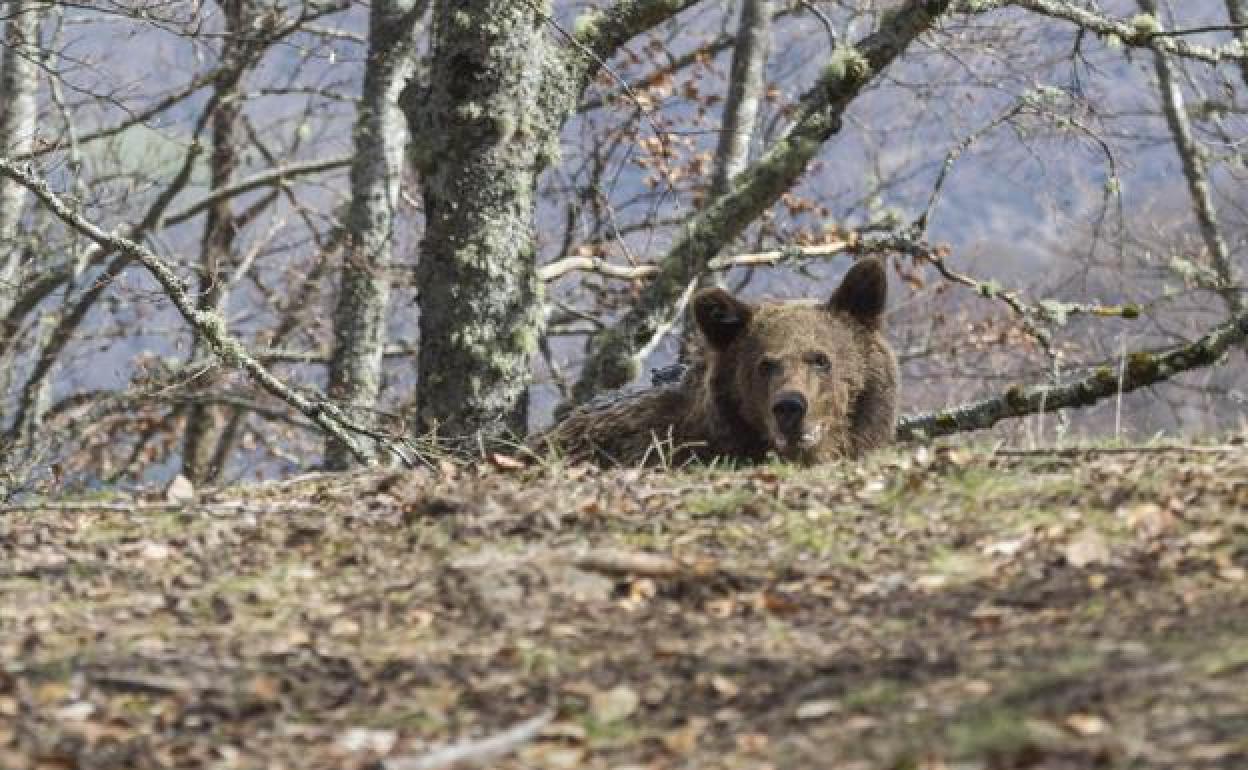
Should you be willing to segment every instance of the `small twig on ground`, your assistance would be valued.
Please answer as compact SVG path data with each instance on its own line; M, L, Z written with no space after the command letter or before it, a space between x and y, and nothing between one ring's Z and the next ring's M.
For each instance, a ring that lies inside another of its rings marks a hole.
M613 575L637 575L647 577L676 577L690 571L686 565L671 557L653 553L606 550L597 550L582 555L571 561L574 566L581 569Z
M193 683L187 679L181 677L161 676L131 672L101 672L89 674L88 678L92 685L110 691L135 694L165 696L189 693L196 689Z
M554 710L547 710L494 735L481 739L464 741L438 748L422 756L387 759L382 764L383 770L433 770L454 765L461 762L480 764L496 759L509 753L534 739L546 725L552 721L555 715Z
M286 501L264 505L254 504L239 500L199 504L192 501L186 502L166 501L102 502L80 501L64 502L42 501L19 503L0 506L0 516L8 514L48 512L67 513L157 513L190 510L207 514L255 514L288 513L303 511L313 512L323 510L322 506L314 503Z

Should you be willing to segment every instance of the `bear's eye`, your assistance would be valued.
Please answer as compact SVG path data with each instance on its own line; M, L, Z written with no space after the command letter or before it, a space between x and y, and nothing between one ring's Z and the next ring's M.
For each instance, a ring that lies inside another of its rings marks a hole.
M762 359L758 365L758 370L761 375L765 377L770 377L774 376L780 372L781 366L780 361L773 359Z
M827 354L820 351L816 351L807 354L804 357L806 361L812 368L821 373L826 373L830 371L831 367L831 362Z

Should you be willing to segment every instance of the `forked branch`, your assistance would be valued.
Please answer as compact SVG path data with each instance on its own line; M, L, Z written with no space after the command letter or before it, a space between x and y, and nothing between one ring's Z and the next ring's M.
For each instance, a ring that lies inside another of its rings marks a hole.
M0 158L0 174L13 179L28 189L61 220L103 248L125 254L142 264L157 281L182 316L225 364L241 369L262 388L306 416L322 430L344 444L363 462L367 462L370 455L364 448L361 437L386 442L384 437L351 424L337 406L323 399L307 397L284 383L248 352L242 343L228 332L225 322L218 314L200 310L183 281L164 260L140 243L105 230L85 218L51 190L46 181L28 169L6 158ZM406 462L408 458L392 443L388 448Z

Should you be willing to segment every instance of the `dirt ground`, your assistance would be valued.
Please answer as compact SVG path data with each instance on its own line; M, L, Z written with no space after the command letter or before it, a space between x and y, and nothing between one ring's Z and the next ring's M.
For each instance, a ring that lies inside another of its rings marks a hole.
M484 467L305 478L262 486L205 491L186 501L103 498L9 507L0 514L0 768L441 768L463 753L479 766L503 768L1243 768L1248 764L1248 448L1240 445L1001 454L961 448L900 448L859 464L801 470L783 466L679 472L516 467L504 457Z

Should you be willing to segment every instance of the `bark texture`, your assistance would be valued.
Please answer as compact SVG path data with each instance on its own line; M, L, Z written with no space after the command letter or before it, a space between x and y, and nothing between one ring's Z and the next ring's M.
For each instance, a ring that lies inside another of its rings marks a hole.
M1238 28L1235 35L1244 50L1248 50L1248 0L1226 0L1227 11L1231 21ZM1241 59L1239 63L1241 72L1244 82L1248 85L1248 59Z
M411 162L421 173L426 224L416 281L421 307L416 429L450 437L488 438L524 433L531 357L542 334L541 283L537 274L533 225L537 177L558 154L559 130L577 106L580 95L608 59L627 41L695 4L699 0L620 0L605 9L585 11L569 33L547 15L548 3L510 0L440 0L434 4L429 74L423 82L411 82L400 99L412 133Z
M210 189L223 189L232 182L240 164L240 144L242 107L240 85L250 59L247 30L252 13L250 0L218 0L226 23L220 56L223 66L214 85L219 100L211 120ZM198 306L204 313L219 313L227 296L226 274L237 236L237 226L230 198L223 198L207 209L202 236L198 285ZM221 469L213 464L224 416L219 407L194 402L187 410L182 459L182 473L195 484L214 480ZM211 350L197 337L191 359L196 366L211 367ZM209 370L195 380L197 389L209 388L217 379L216 373Z
M334 322L334 348L329 369L329 393L357 422L371 423L369 411L352 407L375 405L381 389L386 310L388 306L397 209L407 129L396 100L414 65L414 29L428 7L427 0L374 0L370 10L370 47L354 134L355 156L350 170L351 201L346 224L346 246ZM326 466L341 471L355 460L349 448L331 437L326 444Z
M734 48L728 93L726 98L710 195L717 197L727 191L731 180L747 167L750 146L765 85L765 73L770 34L771 10L769 0L743 0L736 42Z
M39 12L31 2L8 2L3 5L9 20L5 23L3 56L0 60L0 98L4 101L0 112L0 153L10 157L29 153L33 145L37 111L36 103ZM26 200L26 189L12 179L0 179L0 341L6 342L17 328L9 328L11 313L25 292L26 279L22 244L17 240L18 226ZM7 390L9 366L0 366L0 394ZM0 344L0 363L5 360L5 345ZM0 428L5 421L0 413Z
M416 278L421 305L418 400L419 429L447 436L498 436L524 433L530 361L543 328L533 226L537 177L558 150L558 138L572 83L561 51L547 36L542 15L531 5L510 0L462 0L438 3L433 14L433 56L428 88L406 92L403 103L413 132L412 158L422 174L426 229Z

